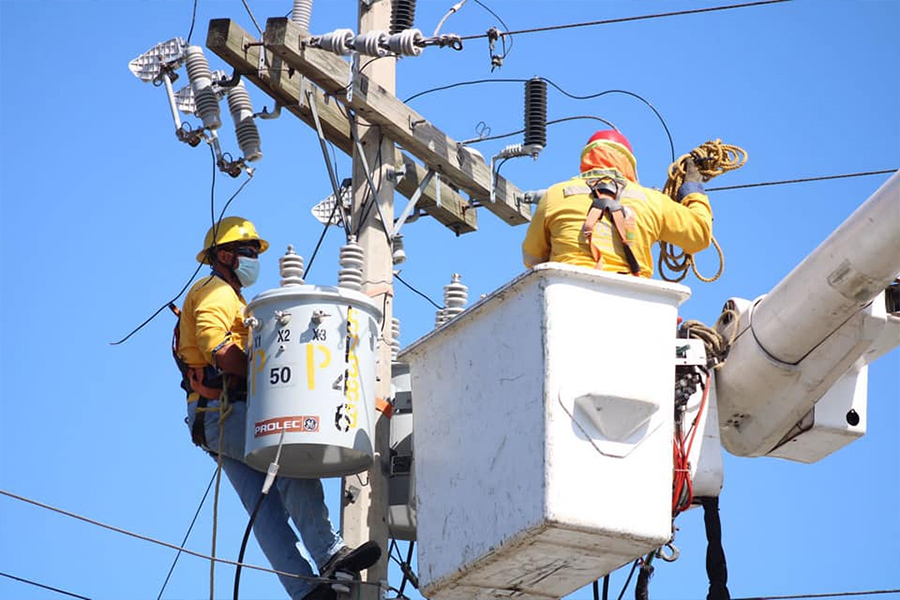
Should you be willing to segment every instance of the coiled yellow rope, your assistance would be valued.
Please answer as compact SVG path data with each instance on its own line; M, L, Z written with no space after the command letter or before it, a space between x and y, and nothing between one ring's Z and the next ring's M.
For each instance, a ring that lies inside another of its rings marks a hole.
M708 141L686 154L681 156L669 166L667 181L662 191L674 200L677 198L677 191L684 182L685 174L684 162L692 158L697 165L704 182L724 173L741 167L746 163L748 156L745 150L737 146L723 143L718 139L714 141ZM658 265L661 278L667 281L680 282L686 277L688 269L692 270L697 278L704 282L712 282L719 278L724 270L724 255L716 239L712 236L712 243L716 249L719 257L719 268L715 275L709 278L705 277L699 273L692 255L682 251L676 252L674 245L660 241ZM664 267L676 275L670 276L665 272Z

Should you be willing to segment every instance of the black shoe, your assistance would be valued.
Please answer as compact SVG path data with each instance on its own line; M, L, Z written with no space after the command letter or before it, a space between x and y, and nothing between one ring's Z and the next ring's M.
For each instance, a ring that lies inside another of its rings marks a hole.
M320 572L320 577L331 578L338 571L356 574L376 563L381 558L381 549L375 541L366 541L354 550L344 545L323 566Z

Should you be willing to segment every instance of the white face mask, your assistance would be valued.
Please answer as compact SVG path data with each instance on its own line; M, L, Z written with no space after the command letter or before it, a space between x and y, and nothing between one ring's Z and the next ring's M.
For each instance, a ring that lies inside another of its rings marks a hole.
M248 287L257 281L260 267L258 259L240 256L238 258L238 265L233 271L243 287Z

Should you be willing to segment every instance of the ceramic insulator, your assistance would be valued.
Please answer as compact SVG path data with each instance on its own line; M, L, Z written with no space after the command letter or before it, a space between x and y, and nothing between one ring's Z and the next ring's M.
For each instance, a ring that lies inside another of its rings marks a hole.
M230 111L234 121L237 140L246 161L254 161L261 158L260 137L256 124L253 118L252 102L242 80L228 92L228 102Z
M305 283L303 278L304 268L303 258L294 252L293 246L289 244L286 254L279 258L279 263L281 279L281 286L302 285Z
M363 249L356 241L355 236L350 236L347 244L340 249L340 255L339 260L341 267L338 276L338 286L358 291L361 290L363 277L364 255Z
M209 65L200 46L189 46L186 51L186 68L193 93L196 107L195 114L202 120L205 127L211 130L218 129L221 125L218 97L212 87L212 77Z

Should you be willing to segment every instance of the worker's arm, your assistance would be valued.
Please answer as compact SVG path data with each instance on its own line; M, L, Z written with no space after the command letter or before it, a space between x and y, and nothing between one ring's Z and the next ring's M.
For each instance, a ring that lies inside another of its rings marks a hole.
M709 247L712 234L712 213L708 198L705 193L700 172L693 159L689 157L684 162L685 174L684 182L677 191L677 203L663 202L663 219L660 237L662 241L678 246L691 255Z
M546 209L548 193L540 199L526 233L522 246L523 263L526 268L530 268L540 263L547 262L550 256L550 249L549 234L546 223Z
M210 290L198 301L195 312L197 347L209 363L226 373L245 376L247 372L247 357L242 347L231 337L231 329L237 316L241 314L243 306L229 286L219 286Z

